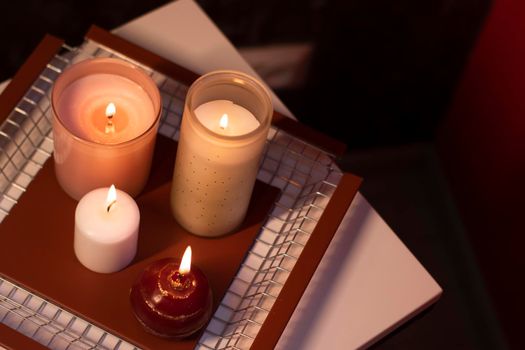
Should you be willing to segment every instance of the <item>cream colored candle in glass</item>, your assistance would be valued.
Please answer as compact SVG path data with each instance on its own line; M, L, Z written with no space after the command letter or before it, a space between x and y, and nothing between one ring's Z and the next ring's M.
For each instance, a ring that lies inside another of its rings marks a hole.
M145 185L149 174L161 109L160 94L156 85L150 77L133 64L115 58L99 58L79 62L65 70L53 85L52 98L55 171L59 183L66 193L78 201L86 193L96 188L107 187L112 184L133 196L137 195Z
M230 233L240 226L246 214L270 125L273 111L269 94L260 82L243 73L232 71L216 71L207 74L195 81L190 88L186 98L175 165L171 195L172 212L179 224L196 235L212 237Z

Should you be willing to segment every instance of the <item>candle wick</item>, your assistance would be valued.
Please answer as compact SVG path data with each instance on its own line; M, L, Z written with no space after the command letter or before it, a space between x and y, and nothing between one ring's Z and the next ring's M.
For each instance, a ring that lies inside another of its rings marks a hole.
M177 290L181 290L188 289L191 285L191 279L189 278L184 274L180 273L180 271L178 270L174 270L169 276L169 281L172 287Z
M112 114L107 116L107 123L105 127L105 134L112 133L115 131L114 123L113 125L112 119L114 115Z
M107 210L108 214L111 208L116 202L116 200L113 200L107 207Z

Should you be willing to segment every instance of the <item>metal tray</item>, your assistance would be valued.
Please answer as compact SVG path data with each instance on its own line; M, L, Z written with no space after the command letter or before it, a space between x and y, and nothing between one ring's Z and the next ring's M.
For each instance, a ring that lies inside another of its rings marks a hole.
M274 124L270 131L257 179L282 189L282 193L272 209L228 291L198 343L197 349L235 349L264 348L269 344L275 344L340 222L359 185L359 179L344 173L336 166L334 155ZM131 58L137 56L133 51L128 55L97 41L88 38L80 47L72 47L62 44L58 53L52 55L20 100L15 101L0 129L0 222L6 217L53 151L50 103L51 87L62 70L73 63L91 57L118 57L141 66L158 85L162 95L163 109L159 133L177 140L185 95L189 86L188 81L180 81ZM136 349L136 347L4 279L0 279L0 322L52 349ZM285 294L294 296L292 305L277 309L272 306ZM295 271L299 262L306 263L307 271ZM31 60L42 60L42 55L35 52ZM314 137L306 131L308 140L324 139ZM266 333L263 340L258 336L262 331ZM313 236L318 240L307 246ZM23 247L12 247L19 250L23 256ZM2 103L0 111L9 107ZM94 28L96 34L105 33ZM266 321L272 317L272 326ZM301 260L301 255L310 255Z

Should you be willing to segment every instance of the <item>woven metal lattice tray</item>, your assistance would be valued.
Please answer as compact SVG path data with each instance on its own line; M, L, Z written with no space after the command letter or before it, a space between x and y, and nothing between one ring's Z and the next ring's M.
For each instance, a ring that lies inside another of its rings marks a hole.
M197 344L198 349L263 349L275 345L354 196L360 181L352 175L343 173L334 162L334 153L323 149L330 148L335 152L340 150L338 143L276 113L269 135L257 179L282 189L279 196L225 296ZM50 103L50 94L53 83L64 69L75 62L92 57L117 57L141 66L158 85L162 95L163 111L158 132L177 141L185 96L189 86L196 75L180 67L96 27L92 27L80 47L70 47L53 37L46 37L14 78L0 100L0 117L5 118L0 127L0 222L6 217L53 151ZM137 349L133 345L36 295L0 277L0 322L51 349ZM9 347L8 341L0 340L0 349L3 342Z

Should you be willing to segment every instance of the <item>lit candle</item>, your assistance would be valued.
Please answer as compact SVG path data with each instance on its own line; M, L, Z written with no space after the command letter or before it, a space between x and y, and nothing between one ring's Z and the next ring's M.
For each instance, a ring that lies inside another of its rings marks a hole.
M87 268L98 273L109 273L118 271L127 266L134 259L137 249L138 233L140 218L138 206L131 196L122 191L117 190L113 185L109 188L99 188L88 193L77 204L75 215L74 250L78 260Z
M230 101L226 100L215 100L213 101L207 102L197 107L194 112L201 123L210 130L218 134L229 136L233 136L244 135L258 128L260 124L253 114L245 108Z
M138 278L133 285L130 292L130 302L135 315L147 331L159 336L180 338L190 336L202 328L210 320L212 309L212 293L207 278L198 267L191 264L191 247L188 245L181 261L171 258L167 258L156 261L147 267Z
M258 81L243 73L227 71L219 71L210 73L196 80L189 89L186 99L174 171L171 196L172 211L179 224L194 234L211 237L229 233L239 227L245 217L258 170L261 156L271 122L272 108L268 92Z
M146 183L149 173L160 113L160 93L152 79L137 67L121 60L107 58L82 61L65 70L55 83L52 93L54 148L55 169L58 181L67 194L77 200L92 189L108 186L113 183L118 187L133 196L137 195Z

